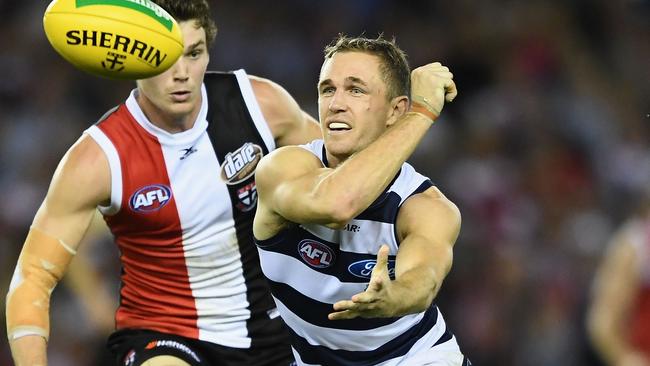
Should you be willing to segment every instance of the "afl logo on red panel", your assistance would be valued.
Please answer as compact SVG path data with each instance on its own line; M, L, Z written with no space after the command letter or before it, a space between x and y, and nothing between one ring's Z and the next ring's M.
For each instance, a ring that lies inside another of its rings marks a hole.
M263 156L263 152L260 146L249 142L247 142L234 152L230 152L225 156L224 161L221 166L221 177L224 182L229 185L233 185L242 182L250 177L254 174L256 166Z
M310 239L303 239L298 245L298 250L300 255L305 262L311 266L317 268L326 268L331 266L335 260L335 256L333 250L326 245Z
M129 205L133 211L146 213L156 211L165 206L170 200L172 196L171 190L168 186L160 184L155 184L143 187L137 190L129 199Z

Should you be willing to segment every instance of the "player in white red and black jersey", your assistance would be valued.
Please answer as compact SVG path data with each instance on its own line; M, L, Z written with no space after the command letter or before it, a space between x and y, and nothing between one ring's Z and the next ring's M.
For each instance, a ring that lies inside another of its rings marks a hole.
M161 0L157 2L179 21L185 47L183 55L167 72L152 78L137 81L137 87L124 103L109 112L85 132L66 154L57 168L47 195L35 218L22 250L7 299L7 328L14 358L18 365L46 365L46 342L49 335L49 294L64 273L96 210L101 210L119 249L122 268L119 307L116 314L116 332L108 339L118 365L290 365L293 360L286 333L260 270L258 255L252 239L252 222L257 200L254 172L260 159L278 146L308 142L321 135L317 123L303 111L285 90L268 80L249 76L242 70L224 73L206 72L209 59L208 47L217 32L205 0Z
M596 272L588 314L588 330L592 343L606 365L627 366L650 366L650 191L642 193L639 201L640 210L626 220L611 238L607 249Z
M434 365L454 366L469 365L433 300L452 264L452 250L460 229L460 215L457 208L431 182L405 162L443 108L457 93L451 72L438 62L415 69L410 75L405 55L392 40L341 37L327 47L318 85L320 122L323 138L306 145L280 148L262 159L256 172L259 200L253 227L263 271L282 317L290 330L294 354L299 365L355 366Z

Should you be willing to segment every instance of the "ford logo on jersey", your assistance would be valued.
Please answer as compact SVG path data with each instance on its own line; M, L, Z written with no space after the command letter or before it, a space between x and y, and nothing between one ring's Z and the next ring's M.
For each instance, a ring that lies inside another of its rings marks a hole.
M129 202L131 209L137 212L151 212L159 210L169 202L172 196L171 190L168 186L160 184L155 184L140 188L130 198Z
M305 262L311 266L317 268L326 268L332 265L335 260L335 256L333 250L326 245L310 239L303 239L298 245L298 250L300 255Z
M355 262L349 265L348 268L349 273L357 277L361 278L370 279L372 271L376 264L376 260L372 260L363 260ZM388 264L387 262L389 276L391 279L395 279L395 260L388 260Z

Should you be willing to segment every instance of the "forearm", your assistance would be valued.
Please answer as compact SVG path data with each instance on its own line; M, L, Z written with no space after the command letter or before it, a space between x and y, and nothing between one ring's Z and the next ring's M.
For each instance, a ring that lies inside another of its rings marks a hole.
M351 218L363 211L379 196L392 180L402 165L413 152L433 122L419 113L408 113L397 122L376 140L364 149L356 153L322 179L319 185L317 195L325 202L336 202L339 206L347 209L347 216Z
M22 337L9 341L15 365L18 366L43 366L47 365L46 350L46 342L43 337L35 335L30 335Z
M397 225L398 232L405 236L401 243L396 260L394 282L401 291L395 298L402 301L406 312L410 313L422 311L428 309L438 293L444 280L451 269L453 260L453 245L459 229L459 216L450 204L430 205L426 193L410 199L402 206ZM408 223L414 225L407 228L415 231L405 235L402 231Z
M17 366L46 365L46 340L49 335L49 312L50 296L56 285L61 278L74 254L74 250L61 241L40 230L31 228L22 249L10 286L6 302L6 309L7 335L10 342L13 356Z
M431 305L441 286L442 279L438 279L430 269L426 268L415 268L404 273L391 283L391 297L394 304L394 314L391 316L401 316L409 314L418 313L427 310Z

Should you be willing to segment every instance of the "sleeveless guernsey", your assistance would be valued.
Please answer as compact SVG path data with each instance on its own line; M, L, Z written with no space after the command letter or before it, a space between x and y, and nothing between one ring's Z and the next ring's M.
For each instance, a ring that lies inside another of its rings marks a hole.
M257 241L263 273L269 281L272 293L282 317L289 329L296 361L301 365L344 365L349 366L372 365L395 365L418 353L429 349L444 342L455 342L435 304L424 312L393 318L358 319L331 321L327 317L336 301L348 299L353 295L366 289L379 247L385 243L391 248L388 260L389 274L394 278L395 257L399 247L395 225L400 206L412 195L423 192L433 185L429 179L415 171L408 163L404 163L399 173L374 203L339 231L315 224L295 225L266 240ZM325 167L327 163L323 141L317 140L302 146L318 157Z
M148 329L211 342L230 347L241 348L278 342L277 337L259 336L267 322L277 314L266 283L260 271L258 255L252 239L252 222L257 200L254 170L260 158L275 148L274 139L262 115L246 73L240 70L230 73L207 72L202 89L202 105L197 119L192 129L179 133L171 134L153 125L143 113L136 101L136 89L125 102L108 113L95 125L86 131L102 148L109 160L112 186L110 206L100 208L119 248L122 267L119 309L116 314L117 329L132 328Z

